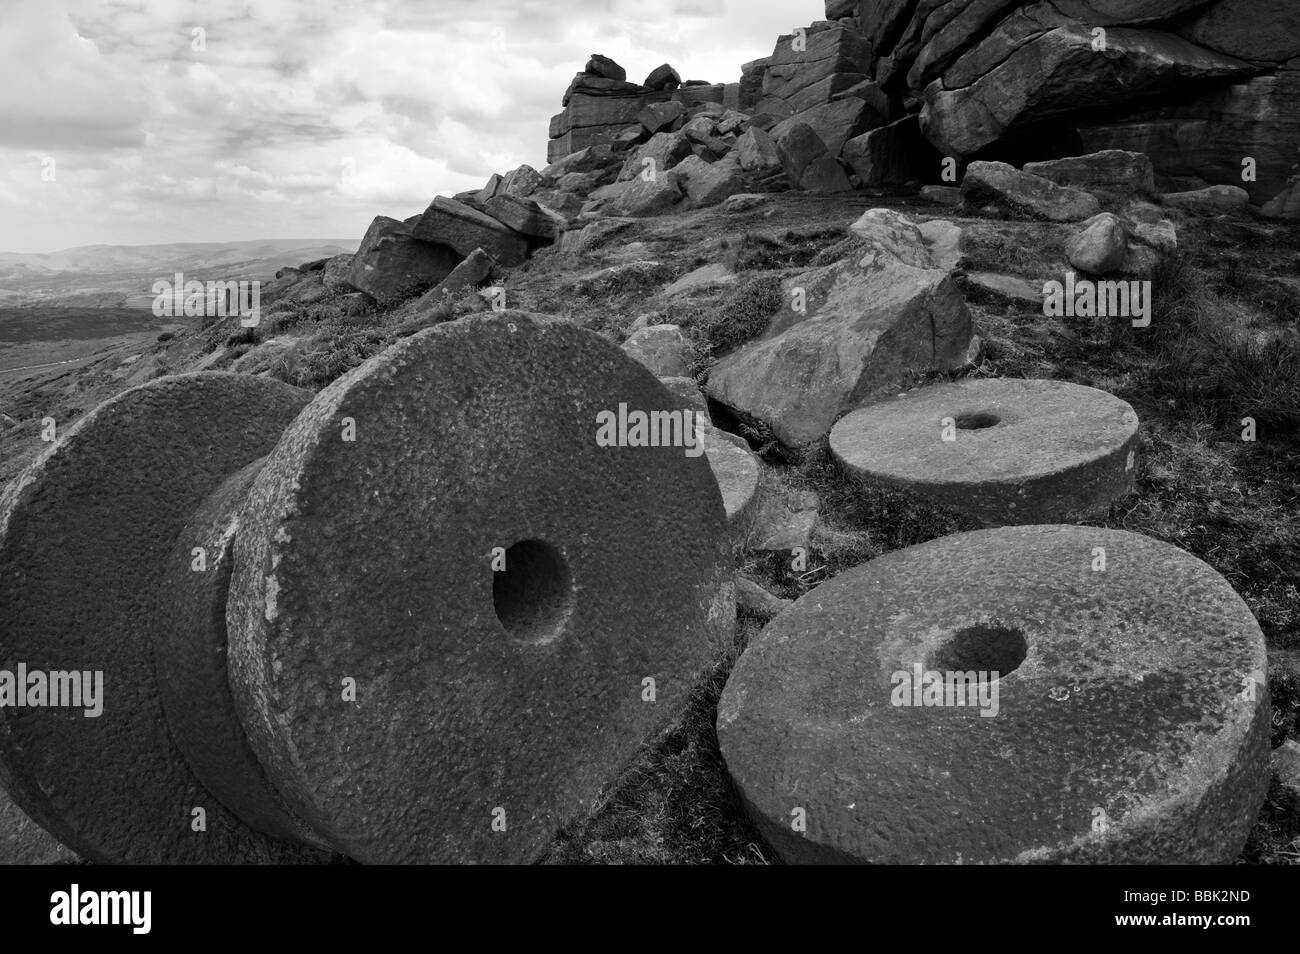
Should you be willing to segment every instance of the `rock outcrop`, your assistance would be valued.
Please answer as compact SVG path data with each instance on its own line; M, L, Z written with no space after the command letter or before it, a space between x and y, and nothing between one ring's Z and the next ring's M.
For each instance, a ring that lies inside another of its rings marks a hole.
M958 159L1047 160L1078 153L1119 150L1150 155L1161 191L1188 191L1212 185L1243 186L1256 206L1269 206L1271 215L1289 215L1296 205L1287 201L1300 147L1300 8L1286 0L866 0L827 3L828 22L807 27L802 55L792 48L793 37L782 37L773 56L744 66L742 98L761 86L762 97L753 104L783 118L847 95L878 97L880 103L918 118L921 132L940 153ZM864 151L860 142L850 158L861 161Z

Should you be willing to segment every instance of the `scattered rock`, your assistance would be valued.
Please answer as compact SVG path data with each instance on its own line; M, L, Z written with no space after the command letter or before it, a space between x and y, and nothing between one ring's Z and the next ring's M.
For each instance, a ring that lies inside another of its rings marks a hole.
M745 548L755 551L786 551L809 547L813 529L817 522L820 502L816 492L794 490L781 486L775 479L761 480L752 522L749 527Z
M922 200L945 206L956 206L962 204L963 198L961 188L950 186L926 185L921 189L918 197Z
M532 199L501 194L489 199L482 210L494 219L518 233L552 243L568 225L563 218L540 205Z
M1095 196L1075 189L1059 186L1045 178L1020 171L1007 164L999 162L973 162L968 168L961 187L967 207L977 208L990 205L1016 213L1059 222L1082 221L1094 217L1102 210Z
M723 358L711 371L706 393L743 417L767 423L777 439L790 448L811 444L826 434L840 413L897 390L915 375L934 370L954 370L965 365L972 332L970 314L949 270L937 267L919 229L903 216L887 210L871 210L853 225L861 244L841 261L790 278L783 284L783 306L771 322L764 337Z
M744 527L752 510L759 483L759 463L742 438L705 424L701 429L706 454L721 495L729 526Z
M638 123L651 134L676 131L685 123L686 109L680 102L669 101L660 103L651 103L646 105L637 116Z
M435 287L426 292L417 303L417 309L421 310L443 302L447 297L463 290L483 283L488 279L492 266L492 259L483 249L479 248L473 251L444 279Z
M682 177L688 198L695 207L702 208L715 205L744 188L744 180L738 158L729 155L713 163L708 163L696 156L687 157L674 168L674 172Z
M779 141L786 130L798 124L809 126L819 137L832 157L839 157L847 141L872 129L886 124L889 118L881 115L866 101L855 98L848 98L826 103L796 113L776 125L772 131L773 137Z
M734 285L737 281L737 276L723 263L713 263L696 269L680 278L663 290L662 295L671 296L724 285Z
M752 193L737 193L724 200L720 207L722 212L731 213L739 213L755 209L769 203L770 199L767 195Z
M459 263L460 255L445 243L421 241L411 228L395 219L379 216L374 219L349 265L346 280L347 284L368 294L381 303L390 303L403 300L443 280Z
M506 195L526 197L542 186L542 175L526 163L505 175L500 192Z
M1004 300L1029 304L1041 307L1044 300L1043 283L1034 283L1020 277L1000 273L986 272L968 272L965 279L974 287Z
M634 333L622 346L623 351L643 365L658 377L690 377L689 344L678 326L669 324L650 326Z
M1153 164L1145 154L1121 150L1107 150L1089 155L1026 164L1022 169L1026 173L1041 176L1059 185L1091 192L1102 191L1154 195L1156 191Z
M645 217L662 214L670 210L681 200L683 193L681 178L673 171L659 173L648 181L639 177L607 187L615 192L602 200L601 212L612 216Z
M626 81L627 75L625 69L613 60L600 54L593 54L584 68L585 73L621 82Z
M691 154L691 141L681 132L660 132L651 137L651 139L630 153L617 176L617 181L622 182L640 178L650 170L657 174L673 169L677 164Z
M811 127L800 122L786 127L777 126L780 133L775 139L782 166L791 184L797 188L816 193L832 193L850 191L852 187L847 176L828 150L824 142Z
M1105 275L1120 269L1128 256L1128 233L1124 223L1117 215L1105 211L1084 223L1082 229L1066 243L1066 258L1075 268L1093 275Z
M1162 203L1166 206L1204 214L1217 214L1237 212L1244 210L1251 200L1249 194L1243 187L1220 185L1191 191L1165 194L1161 198Z
M750 128L737 139L734 150L743 171L762 174L782 167L781 158L775 141L769 133L757 128Z
M525 237L502 224L495 219L460 202L440 196L435 199L412 230L416 238L449 246L465 257L480 247L500 265L507 267L519 265L527 259L528 247Z
M346 254L330 257L322 271L322 284L327 292L339 294L355 290L348 280L348 274L353 256Z
M673 90L681 85L681 78L677 71L670 65L666 63L657 67L648 74L642 85L646 88L652 90Z
M765 621L774 618L791 605L792 601L775 596L758 584L743 577L737 577L736 584L737 607L739 611Z
M842 157L853 169L863 188L876 189L901 186L916 178L919 171L928 167L937 167L939 156L921 135L916 117L911 116L848 140L844 146Z

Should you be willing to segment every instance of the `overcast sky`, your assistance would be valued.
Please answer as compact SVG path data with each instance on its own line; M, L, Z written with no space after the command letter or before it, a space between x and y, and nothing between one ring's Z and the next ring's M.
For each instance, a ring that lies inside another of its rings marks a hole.
M667 60L687 79L736 82L742 62L770 54L778 35L823 17L821 0L123 0L0 0L0 251L37 252L91 244L140 244L268 238L358 238L376 213L404 218L421 211L434 196L480 186L489 174L525 163L544 166L548 122L570 80L594 51L616 58L635 82Z

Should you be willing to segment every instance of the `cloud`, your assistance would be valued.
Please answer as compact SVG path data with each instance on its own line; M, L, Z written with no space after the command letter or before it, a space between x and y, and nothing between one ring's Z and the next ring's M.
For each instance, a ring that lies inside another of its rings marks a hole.
M0 250L37 251L80 245L360 235L377 213L405 217L423 209L435 194L461 192L522 163L544 165L548 122L570 80L594 51L614 57L636 81L665 61L690 78L734 82L742 62L770 53L777 36L795 26L788 0L681 0L653 5L637 0L588 0L564 6L549 0L369 0L37 0L6 0L6 29L0 36ZM807 0L804 23L822 16L820 0ZM57 178L41 177L45 158L56 160Z

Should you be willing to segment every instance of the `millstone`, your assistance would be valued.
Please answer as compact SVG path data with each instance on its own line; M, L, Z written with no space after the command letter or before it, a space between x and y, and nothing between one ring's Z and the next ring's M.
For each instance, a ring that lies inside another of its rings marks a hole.
M601 447L596 440L598 413L675 407L675 399L644 369L607 341L563 321L506 312L439 325L400 342L325 389L292 424L256 478L237 535L228 609L231 679L239 714L270 781L295 813L340 851L367 862L521 861L536 857L561 823L588 809L596 795L683 699L735 620L724 510L706 459L673 447ZM493 560L504 553L505 570L494 573Z
M988 526L998 526L1066 521L1095 514L1132 491L1136 468L1138 417L1127 403L1100 390L1059 381L1008 379L972 379L921 388L891 400L861 408L838 421L830 435L830 451L847 471L923 495L969 514Z
M205 498L232 473L266 453L311 395L271 380L207 372L157 380L118 395L81 420L7 488L0 503L0 667L7 671L102 671L102 714L88 719L80 709L46 707L0 708L0 774L12 798L30 817L83 857L98 862L167 863L285 861L302 859L305 849L285 845L247 827L202 788L169 734L154 673L151 642L154 595L169 568L177 536ZM207 830L195 831L201 807Z
M228 679L226 609L232 565L234 540L239 530L240 508L265 458L260 458L234 473L209 496L179 535L159 589L153 630L158 686L171 734L192 770L208 791L248 825L274 838L319 845L319 839L286 809L253 754L237 714ZM194 548L201 548L203 567L196 571Z
M707 457L721 494L728 523L734 527L747 516L753 504L759 481L759 467L758 462L744 439L717 428L707 426L703 428Z
M717 727L723 758L748 810L778 853L791 862L976 863L1230 863L1240 852L1268 786L1269 719L1263 635L1244 602L1213 569L1181 550L1133 533L1075 526L1036 526L967 532L888 554L822 584L773 621L740 658L720 700ZM921 672L1000 672L981 699L957 692L954 706L909 690L927 679Z
M0 789L0 865L40 865L75 862L78 858L51 835L30 819L11 800L4 791Z

